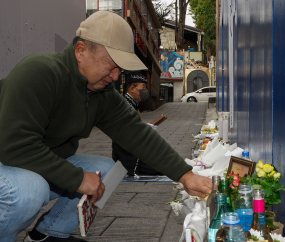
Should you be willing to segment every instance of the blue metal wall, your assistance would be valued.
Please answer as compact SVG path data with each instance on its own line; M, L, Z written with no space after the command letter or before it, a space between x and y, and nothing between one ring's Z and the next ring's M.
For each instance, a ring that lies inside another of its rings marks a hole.
M283 132L285 121L285 35L284 31L285 21L285 0L236 0L236 12L234 24L234 126L231 130L231 140L238 143L241 148L249 150L251 158L255 161L261 160L269 164L273 163L281 173L285 173L285 141ZM222 0L222 5L221 14L223 14L223 20L220 24L219 43L217 57L217 111L229 111L229 77L228 68L229 64L228 21L228 5L230 1L226 0ZM282 191L282 197L283 205L274 206L274 210L277 214L279 220L283 223L285 222L285 195ZM281 181L284 186L285 184L284 177Z

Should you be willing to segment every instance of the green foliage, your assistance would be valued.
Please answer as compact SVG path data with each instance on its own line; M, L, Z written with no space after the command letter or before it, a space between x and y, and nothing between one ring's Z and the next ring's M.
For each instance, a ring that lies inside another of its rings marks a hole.
M205 13L207 2L207 0L190 0L189 3L190 8L189 13L191 16L196 27L197 28L204 29L204 25ZM212 5L215 13L216 0L211 0Z
M206 47L207 47L209 55L215 55L216 43L215 44L216 36L216 24L215 13L212 4L210 0L207 0L207 2L205 8L205 14L203 26L204 32L204 42Z

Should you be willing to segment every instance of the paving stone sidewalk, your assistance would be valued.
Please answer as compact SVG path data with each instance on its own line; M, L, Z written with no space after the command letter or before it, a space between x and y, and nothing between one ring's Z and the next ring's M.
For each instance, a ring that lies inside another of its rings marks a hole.
M121 182L115 191L111 196L103 209L99 210L88 236L84 239L88 241L105 242L178 242L182 232L183 221L185 216L181 215L177 216L171 211L171 207L164 204L182 196L177 191L173 190L173 184L170 182ZM205 118L209 119L215 119L215 107L208 108L207 103L167 103L154 111L150 112L142 112L141 117L144 122L150 122L161 114L167 115L167 119L158 127L157 132L184 158L190 158L191 148L195 146L192 135L197 133L201 128L202 124L206 122ZM97 128L94 128L89 138L81 141L80 146L77 153L94 154L109 157L111 158L111 140ZM17 241L22 241L25 235L25 231L19 234ZM46 211L55 203L52 201L46 206L41 214ZM74 231L74 235L80 238L78 229ZM35 222L27 229L31 230Z

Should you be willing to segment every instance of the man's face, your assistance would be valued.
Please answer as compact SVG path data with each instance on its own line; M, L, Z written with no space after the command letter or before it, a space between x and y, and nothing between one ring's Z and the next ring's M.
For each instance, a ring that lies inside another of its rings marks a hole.
M121 72L121 68L118 67L109 55L104 46L99 45L94 52L90 51L85 43L80 40L76 45L75 49L75 53L77 60L80 73L85 76L88 80L87 88L92 91L101 90L108 85L113 81L117 81L118 78Z
M146 89L146 84L144 83L133 83L133 85L131 85L128 91L128 92L132 97L136 99L137 102L140 102L141 101L140 97L140 93L139 90L144 89Z

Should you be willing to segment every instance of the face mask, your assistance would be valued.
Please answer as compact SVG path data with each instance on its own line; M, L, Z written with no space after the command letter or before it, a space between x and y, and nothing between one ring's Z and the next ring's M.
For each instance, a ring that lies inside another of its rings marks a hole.
M139 89L140 95L140 100L143 101L147 100L149 96L149 91L146 89Z

